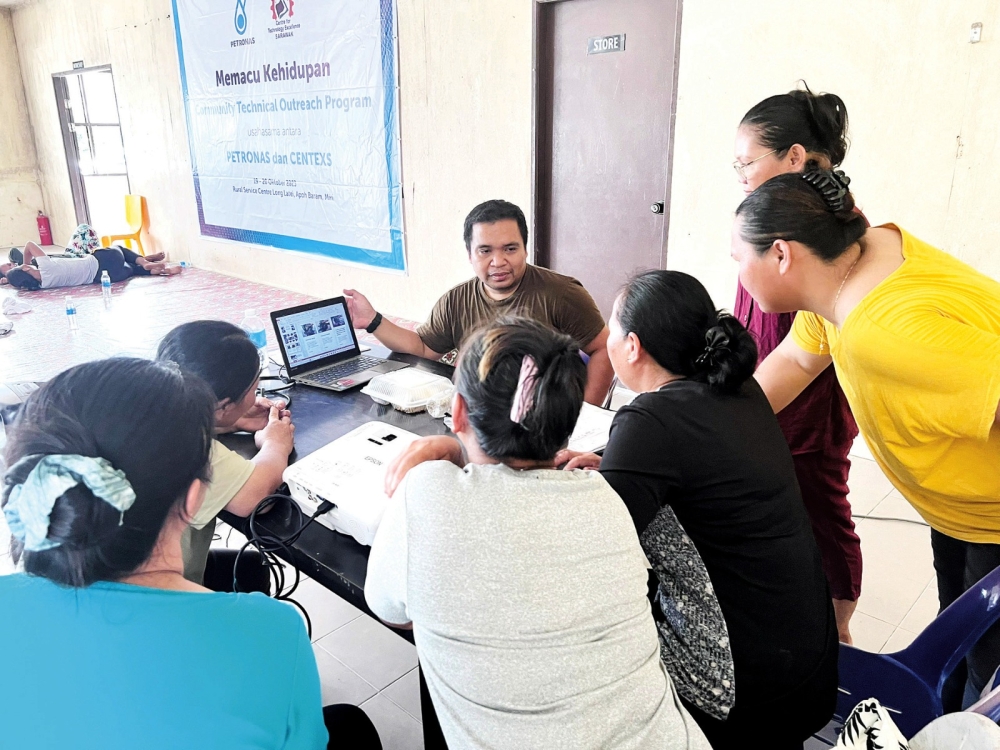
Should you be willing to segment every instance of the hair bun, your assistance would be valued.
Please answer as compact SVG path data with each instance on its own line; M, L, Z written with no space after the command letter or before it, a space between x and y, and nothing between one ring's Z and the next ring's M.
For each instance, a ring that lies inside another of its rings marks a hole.
M841 170L829 170L817 168L803 172L802 178L820 194L830 211L836 213L853 210L853 200L849 192L850 178Z
M708 369L714 368L720 355L730 352L730 338L725 329L719 325L715 325L707 330L705 334L705 347L702 353L695 359L695 365Z

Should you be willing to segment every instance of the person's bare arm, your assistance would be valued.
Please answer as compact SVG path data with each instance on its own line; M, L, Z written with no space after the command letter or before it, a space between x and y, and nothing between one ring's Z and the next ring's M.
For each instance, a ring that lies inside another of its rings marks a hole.
M397 325L383 317L382 322L373 334L381 343L392 351L411 354L432 360L438 360L444 355L427 347L419 336L414 332ZM348 310L355 328L361 330L367 328L375 316L376 312L371 304L364 295L355 290L345 288L344 293L348 306Z
M399 486L409 470L424 462L440 460L448 460L460 468L465 465L466 459L461 443L455 438L447 436L426 436L413 441L404 451L391 461L387 469L384 484L385 493L391 497Z
M226 506L226 510L242 517L248 516L265 497L273 493L282 484L282 475L288 464L288 458L293 448L294 427L287 412L282 413L276 407L272 407L268 424L261 432L261 449L251 461L254 466L252 474L233 498Z
M411 354L431 360L440 360L443 355L427 347L417 333L404 328L393 323L384 317L383 320L373 335L385 346L393 351Z
M829 355L822 356L811 354L802 349L789 334L765 359L757 369L755 376L765 393L775 413L779 412L794 400L833 361Z
M582 349L590 358L587 367L587 381L584 398L586 402L598 406L602 406L606 398L614 376L614 371L607 350L607 342L609 335L609 330L607 326L589 343Z
M556 454L555 461L556 466L566 470L580 469L599 470L602 462L602 457L594 453L574 451L569 449L563 449Z
M44 257L46 254L37 244L29 240L25 245L23 252L23 265L30 265L33 260L38 257Z
M413 631L413 625L412 621L405 623L395 623L379 618L382 623L388 627L399 630L406 630Z

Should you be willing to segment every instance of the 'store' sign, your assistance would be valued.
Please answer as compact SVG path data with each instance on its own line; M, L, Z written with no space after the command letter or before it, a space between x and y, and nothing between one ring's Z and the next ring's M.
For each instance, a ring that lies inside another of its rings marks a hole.
M588 55L624 51L625 47L625 34L617 34L615 35L596 37L590 38L588 42Z

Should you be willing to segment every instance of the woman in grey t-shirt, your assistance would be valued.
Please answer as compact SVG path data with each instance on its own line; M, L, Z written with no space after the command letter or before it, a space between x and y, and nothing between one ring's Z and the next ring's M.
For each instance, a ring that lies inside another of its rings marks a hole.
M457 365L453 428L459 439L431 438L420 441L390 469L389 488L412 466L387 509L372 548L365 591L368 604L385 622L413 626L419 658L445 738L450 748L709 748L707 741L680 703L664 667L647 596L647 571L634 526L621 500L598 473L556 471L554 456L569 440L583 401L587 370L572 339L533 321L503 318L469 340ZM420 462L444 455L452 460Z

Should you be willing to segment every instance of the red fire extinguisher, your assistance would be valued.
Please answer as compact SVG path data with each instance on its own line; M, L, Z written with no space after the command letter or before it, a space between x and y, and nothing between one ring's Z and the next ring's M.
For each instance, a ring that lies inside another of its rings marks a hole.
M53 244L53 238L49 218L40 211L39 210L36 220L39 234L40 244L44 246Z

